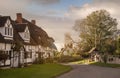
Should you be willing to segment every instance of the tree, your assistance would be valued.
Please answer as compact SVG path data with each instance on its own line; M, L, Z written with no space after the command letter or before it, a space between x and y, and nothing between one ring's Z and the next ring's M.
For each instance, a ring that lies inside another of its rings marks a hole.
M15 54L18 54L18 65L20 65L18 67L21 67L20 60L21 59L21 53L20 53L21 49L24 49L24 46L23 43L18 40L15 41L15 44L12 47L13 48L13 55ZM26 53L25 53L25 56L26 56ZM22 59L24 59L23 57ZM14 53L17 52L17 53ZM24 51L25 51L25 50ZM13 56L14 57L14 56ZM14 62L13 62L14 63Z
M99 51L103 52L107 52L109 50L105 47L107 46L106 41L107 43L108 39L114 40L110 38L112 38L114 33L117 29L117 23L116 19L111 17L109 13L110 12L108 12L105 10L97 10L99 11L95 11L93 12L84 19L80 20L77 20L75 23L74 29L79 32L80 32L81 43L82 41L83 45L81 46L86 46L83 48L89 47L91 49L92 47L96 47Z
M15 45L13 47L13 51L18 51L18 53L23 46L23 43L17 40L16 39Z
M70 46L68 45L72 44L73 40L70 34L71 33L65 33L65 46Z
M117 41L117 47L116 54L120 55L120 38L118 38Z
M73 40L70 34L71 33L65 33L65 40L64 49L63 53L65 50L70 56L72 54L73 48Z

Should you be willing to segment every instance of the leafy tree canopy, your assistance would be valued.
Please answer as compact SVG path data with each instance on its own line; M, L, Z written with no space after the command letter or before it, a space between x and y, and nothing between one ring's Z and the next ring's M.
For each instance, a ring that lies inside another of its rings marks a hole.
M91 49L92 47L96 47L99 50L103 52L108 51L107 46L108 48L108 44L109 46L110 48L110 44L107 43L110 41L113 42L112 39L113 41L113 35L114 33L117 29L117 21L116 19L111 17L109 12L108 12L105 10L98 10L93 12L85 18L81 20L77 20L75 23L74 29L79 32L80 32L80 34L81 42L82 46L86 46L82 48L89 47Z

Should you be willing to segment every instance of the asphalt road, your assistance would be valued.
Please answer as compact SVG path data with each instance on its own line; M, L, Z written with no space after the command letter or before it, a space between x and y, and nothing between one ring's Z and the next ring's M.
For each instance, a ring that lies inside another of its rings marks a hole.
M69 72L62 75L56 78L120 78L120 68L115 68L101 67L97 66L85 65L71 65L73 68L74 69Z

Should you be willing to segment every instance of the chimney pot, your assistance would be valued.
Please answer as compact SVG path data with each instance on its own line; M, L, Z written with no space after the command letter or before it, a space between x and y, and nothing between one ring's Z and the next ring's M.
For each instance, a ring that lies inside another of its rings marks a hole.
M36 21L35 20L31 20L31 23L35 25L36 23Z
M22 13L17 13L16 16L17 16L16 20L18 23L22 23Z

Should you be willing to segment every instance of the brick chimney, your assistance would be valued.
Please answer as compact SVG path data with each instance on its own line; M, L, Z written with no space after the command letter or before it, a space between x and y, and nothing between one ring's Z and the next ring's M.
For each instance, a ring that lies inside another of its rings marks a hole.
M36 23L36 21L35 20L31 20L31 23L35 25Z
M16 16L16 20L18 23L22 23L22 13L17 13Z

